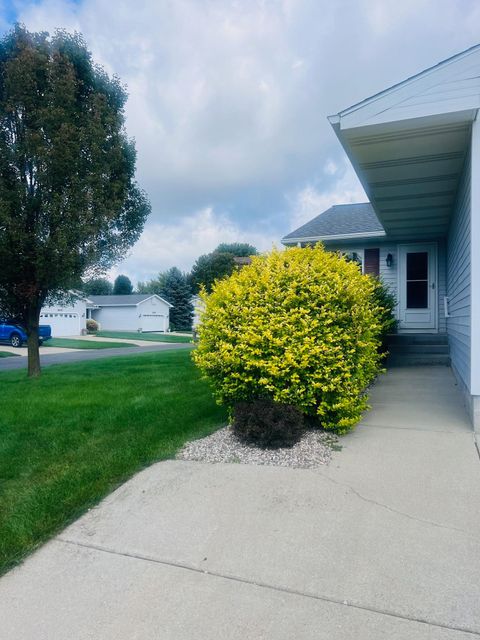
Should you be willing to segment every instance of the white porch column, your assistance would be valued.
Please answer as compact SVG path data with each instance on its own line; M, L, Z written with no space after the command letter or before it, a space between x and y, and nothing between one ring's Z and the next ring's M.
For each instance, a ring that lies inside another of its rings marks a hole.
M480 431L480 119L477 111L477 117L473 124L472 133L471 174L471 377L470 392L472 396L472 414L475 430Z

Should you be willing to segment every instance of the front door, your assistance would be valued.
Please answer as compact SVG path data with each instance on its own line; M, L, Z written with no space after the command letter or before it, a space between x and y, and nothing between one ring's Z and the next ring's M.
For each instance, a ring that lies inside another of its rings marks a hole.
M437 330L437 249L436 244L410 244L412 245L399 245L399 330Z

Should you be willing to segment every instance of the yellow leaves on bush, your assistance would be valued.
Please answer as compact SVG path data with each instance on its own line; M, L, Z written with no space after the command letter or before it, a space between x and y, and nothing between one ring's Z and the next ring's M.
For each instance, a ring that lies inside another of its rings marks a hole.
M341 433L349 430L358 420L366 405L365 390L380 370L380 308L374 299L375 282L369 277L361 274L356 264L318 246L311 248L290 248L284 251L275 250L266 255L254 257L251 264L235 272L231 277L217 282L210 295L202 294L205 306L199 329L199 344L193 355L194 361L211 382L218 401L231 406L239 401L266 398L296 406L306 414L318 416L323 426Z

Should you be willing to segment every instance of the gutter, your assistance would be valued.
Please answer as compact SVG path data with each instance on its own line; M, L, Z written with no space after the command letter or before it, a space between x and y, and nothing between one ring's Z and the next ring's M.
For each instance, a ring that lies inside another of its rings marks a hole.
M333 240L342 240L370 238L382 238L387 236L386 232L375 231L371 232L360 232L348 234L339 234L323 236L298 237L294 238L284 237L281 241L283 245L304 242L315 242Z

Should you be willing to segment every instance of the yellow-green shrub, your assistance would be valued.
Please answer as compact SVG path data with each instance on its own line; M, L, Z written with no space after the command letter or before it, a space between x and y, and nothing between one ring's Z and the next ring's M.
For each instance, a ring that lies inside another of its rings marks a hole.
M318 416L323 427L342 433L350 429L358 420L366 405L365 389L380 370L380 357L378 353L380 329L379 309L374 301L374 280L360 273L358 266L318 246L313 248L292 248L252 258L252 263L217 283L210 295L203 294L205 308L199 329L199 344L193 355L195 362L212 383L217 400L231 407L238 401L265 398L296 406L306 414Z

